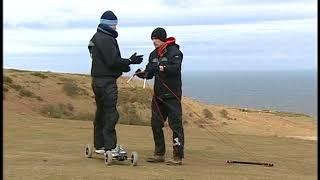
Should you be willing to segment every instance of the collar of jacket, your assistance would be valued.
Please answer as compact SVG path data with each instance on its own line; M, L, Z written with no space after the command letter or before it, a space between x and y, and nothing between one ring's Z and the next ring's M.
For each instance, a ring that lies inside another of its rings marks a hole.
M164 56L163 55L166 53L167 49L166 51L167 46L175 44L175 39L174 37L170 37L166 39L166 42L157 49L157 53L160 58Z
M119 37L118 36L118 32L114 30L109 26L104 24L99 24L97 28L97 31L100 31L115 38Z

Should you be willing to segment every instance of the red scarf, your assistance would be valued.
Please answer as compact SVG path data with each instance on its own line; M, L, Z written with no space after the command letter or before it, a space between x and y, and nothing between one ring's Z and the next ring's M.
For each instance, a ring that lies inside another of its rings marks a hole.
M158 56L161 58L165 54L166 50L166 48L168 45L175 44L175 39L174 37L170 37L166 39L166 42L157 49Z

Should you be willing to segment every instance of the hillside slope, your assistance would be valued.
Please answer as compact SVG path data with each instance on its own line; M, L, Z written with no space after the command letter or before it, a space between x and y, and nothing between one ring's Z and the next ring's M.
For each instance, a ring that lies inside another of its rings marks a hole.
M93 121L96 106L95 108L94 94L91 89L91 78L87 75L59 73L45 72L38 72L15 70L4 70L4 111L12 111L21 114L26 114L35 116L66 119L85 120ZM183 97L183 120L184 126L188 126L223 131L236 134L245 134L273 136L286 136L316 139L316 123L315 118L303 114L252 109L239 108L205 104L193 99L187 97ZM150 108L153 91L149 81L147 88L142 89L142 81L134 79L127 85L127 77L123 77L118 80L119 93L118 108L120 115L120 124L150 125L151 112Z
M119 78L119 107L121 118L121 124L117 125L118 142L129 151L138 151L140 159L137 167L131 167L128 162L115 162L110 166L105 166L102 158L95 156L90 159L84 158L84 145L92 142L93 130L92 120L95 107L93 96L90 86L90 77L85 75L9 70L5 70L4 77L4 132L3 136L4 148L4 179L16 180L21 179L31 180L38 179L57 179L61 180L80 179L92 180L113 179L119 180L130 179L152 179L156 180L169 179L175 180L210 179L282 179L305 180L317 178L317 141L304 140L279 136L296 136L315 139L316 135L316 123L314 118L300 114L228 107L204 104L183 96L183 103L185 135L185 158L181 167L174 167L163 164L150 164L145 161L146 157L152 155L154 147L151 129L148 125L150 120L150 106L151 94L150 89L141 89L142 81L133 81L130 85L126 83L127 77ZM251 165L227 164L225 160L234 160L253 161L274 163L274 167L270 167ZM164 127L167 147L166 159L172 156L171 142L172 131ZM124 124L137 124L138 126Z

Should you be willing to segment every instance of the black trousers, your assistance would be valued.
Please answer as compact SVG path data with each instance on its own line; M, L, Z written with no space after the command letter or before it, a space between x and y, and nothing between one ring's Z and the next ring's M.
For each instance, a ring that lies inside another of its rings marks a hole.
M165 149L165 140L163 132L164 123L168 118L168 122L173 134L172 141L173 139L173 156L175 157L184 158L184 132L182 122L182 115L181 98L179 101L177 98L163 99L158 98L154 95L152 102L152 114L151 123L153 134L154 141L155 145L155 150L154 155L164 155L166 150Z
M117 137L115 127L117 123L119 118L119 114L116 108L118 95L118 91L116 82L116 78L108 77L106 78L92 78L92 88L95 95L96 107L97 107L93 124L94 126L94 145L96 149L104 147L106 150L110 150L116 147L117 141Z

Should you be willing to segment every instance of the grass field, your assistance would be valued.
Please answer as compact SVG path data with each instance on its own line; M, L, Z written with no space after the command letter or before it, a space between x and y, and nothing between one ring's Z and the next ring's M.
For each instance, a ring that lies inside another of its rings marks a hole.
M140 159L137 167L130 166L129 161L117 162L110 166L105 166L103 159L97 157L89 159L84 157L84 147L86 143L92 142L92 123L87 121L64 120L18 115L10 113L5 115L4 130L4 179L63 179L67 180L74 179L188 179L299 179L303 180L310 179L316 179L317 172L316 147L316 141L302 140L291 138L268 137L241 135L235 135L215 132L197 128L185 128L186 146L184 165L179 167L174 167L163 164L149 164L144 159L153 152L153 145L151 129L145 126L117 125L119 143L125 146L129 152L138 151ZM274 167L259 166L255 165L226 164L224 160L246 160L268 162L274 163ZM171 156L172 152L169 141L170 131L166 131L167 147L167 159Z

